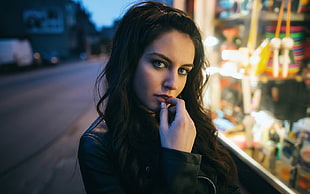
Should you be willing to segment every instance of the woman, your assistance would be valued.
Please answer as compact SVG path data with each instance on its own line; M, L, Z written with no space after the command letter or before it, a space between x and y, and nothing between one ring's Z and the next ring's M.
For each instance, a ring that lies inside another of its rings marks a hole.
M205 67L204 52L200 34L194 22L182 11L155 2L146 2L134 5L124 16L115 35L111 55L106 67L97 80L99 92L101 92L106 84L107 88L98 102L97 107L99 117L85 133L81 138L79 149L79 161L85 188L88 193L217 193L239 193L239 188L235 186L236 174L234 163L226 151L218 144L217 133L208 113L204 111L202 103L202 92L206 82L202 72Z

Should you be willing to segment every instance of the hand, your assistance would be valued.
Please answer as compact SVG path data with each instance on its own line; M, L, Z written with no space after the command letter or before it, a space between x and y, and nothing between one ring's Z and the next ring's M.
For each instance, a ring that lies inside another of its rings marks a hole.
M196 135L196 129L193 121L185 108L185 104L184 100L176 98L170 98L165 102L161 102L160 123L159 129L161 142L162 147L168 148L190 153L192 150ZM175 115L170 124L169 125L168 111ZM166 103L171 105L168 109Z

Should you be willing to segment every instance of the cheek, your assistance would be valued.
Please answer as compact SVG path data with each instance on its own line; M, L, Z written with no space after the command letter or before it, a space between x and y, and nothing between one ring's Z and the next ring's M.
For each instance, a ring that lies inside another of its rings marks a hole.
M143 100L143 96L145 98L147 95L148 91L151 86L152 80L151 81L151 76L149 74L146 70L145 68L141 67L139 68L138 68L136 73L135 75L134 86L135 92L140 99L141 100Z
M179 96L180 94L183 90L185 86L186 82L187 79L185 78L186 79L181 79L178 83L178 88L176 92L176 96Z
M146 77L142 75L141 75L136 78L135 91L138 95L141 98L144 94L144 97L146 92L147 94L147 90L149 86L147 77Z

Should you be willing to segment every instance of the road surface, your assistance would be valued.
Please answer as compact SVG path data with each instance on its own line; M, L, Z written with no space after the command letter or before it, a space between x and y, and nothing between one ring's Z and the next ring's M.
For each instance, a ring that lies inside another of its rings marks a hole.
M74 194L85 193L83 187L80 175L76 154L77 147L80 136L96 117L94 97L94 85L96 77L103 66L104 60L96 59L97 60L79 61L66 63L53 67L30 71L22 73L0 76L0 149L1 160L0 171L0 193L16 194L21 193L33 194L40 193Z

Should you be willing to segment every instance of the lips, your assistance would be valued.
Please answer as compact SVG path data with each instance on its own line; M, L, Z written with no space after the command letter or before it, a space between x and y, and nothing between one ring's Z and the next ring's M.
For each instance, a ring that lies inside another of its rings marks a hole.
M155 95L158 101L162 102L166 102L167 99L173 97L168 95L162 94L160 95Z

